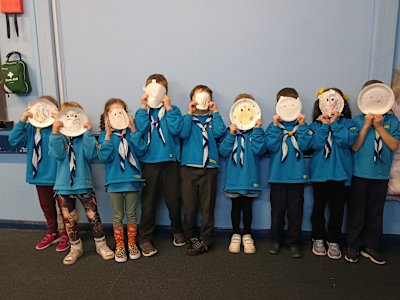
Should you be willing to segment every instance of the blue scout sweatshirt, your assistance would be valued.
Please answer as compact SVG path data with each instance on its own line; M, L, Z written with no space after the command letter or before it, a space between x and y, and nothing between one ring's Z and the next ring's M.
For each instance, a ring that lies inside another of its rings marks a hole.
M80 194L93 190L93 185L91 173L91 161L96 158L97 154L96 144L97 144L96 140L91 131L86 131L83 135L73 138L72 143L76 159L75 164L76 169L72 186L70 183L70 176L68 146L68 138L61 134L54 134L50 135L49 150L50 155L57 160L57 174L54 189L59 195Z
M36 176L33 176L33 171L32 158L34 146L34 137L38 129L29 123L25 123L20 120L11 131L8 138L10 145L16 147L27 147L26 181L27 183L42 186L50 186L54 185L56 177L56 172L57 164L55 160L49 156L49 140L52 130L51 126L40 129L41 137L41 159L38 164Z
M358 151L354 153L354 164L353 175L358 177L370 179L389 179L392 160L393 158L393 152L387 147L383 141L382 142L383 147L382 150L381 158L374 162L374 151L375 131L372 125L366 135L364 142ZM398 140L400 139L400 134L399 121L395 115L391 112L384 115L383 126L391 136ZM354 118L354 121L361 129L364 125L365 119L365 115L362 114Z
M264 141L264 131L260 128L254 128L243 133L243 137L239 136L237 138L237 152L233 155L236 155L236 163L234 162L232 154L236 138L236 135L230 133L228 128L225 138L224 138L219 147L219 153L226 158L226 168L224 188L224 192L232 193L236 193L244 195L253 194L260 194L262 189L261 187L259 175L259 157L266 151L266 145ZM240 163L240 157L239 155L242 149L241 140L244 136L244 150L243 167Z
M154 163L180 160L180 142L179 137L182 127L182 116L178 107L172 106L171 110L165 112L164 117L161 119L160 124L165 141L165 146L163 143L155 127L151 135L151 140L147 152L139 159L145 163ZM151 121L149 116L149 112L145 109L138 109L135 115L135 123L138 131L142 133L143 138L147 144L148 134L151 129ZM158 113L161 108L156 109L152 109L151 112L154 119L156 120L158 116Z
M296 157L296 152L294 148L290 137L287 138L286 143L288 147L288 152L284 161L282 163L282 148L283 130L278 126L274 126L272 121L266 130L265 138L267 149L270 153L270 168L269 183L303 183L308 182L309 178L306 170L303 152L307 150L311 147L312 137L312 132L307 124L300 125L297 132L294 135L297 141L299 147L300 153L298 157ZM296 121L290 122L282 122L286 130L290 132L294 128Z
M311 182L325 182L329 180L340 181L347 181L351 179L352 173L352 157L351 146L356 141L359 130L357 124L351 119L341 118L330 124L325 124L319 121L314 121L310 126L313 133L313 140L312 147L314 150L311 160ZM325 147L328 138L329 130L331 130L332 143L331 152L328 158L325 158Z
M144 182L141 172L140 165L138 158L146 153L147 145L142 138L142 134L138 131L133 132L128 128L125 135L125 138L128 142L129 148L137 164L138 169L134 168L129 162L127 157L125 160L125 170L121 170L119 152L118 151L121 139L118 135L112 134L110 140L104 140L106 135L106 131L101 132L98 140L99 144L98 157L99 161L105 163L105 182L108 192L138 191ZM122 129L115 132L121 133ZM133 186L132 183L136 183Z
M182 150L181 165L187 165L199 167L201 168L203 164L203 137L201 128L193 121L193 116L189 114L183 117L183 127L180 136L183 141ZM208 141L209 159L206 167L219 167L219 160L217 143L217 139L223 137L225 133L226 127L218 111L212 115L212 119L209 125L206 129L208 136ZM203 126L209 115L208 114L203 116L195 116Z

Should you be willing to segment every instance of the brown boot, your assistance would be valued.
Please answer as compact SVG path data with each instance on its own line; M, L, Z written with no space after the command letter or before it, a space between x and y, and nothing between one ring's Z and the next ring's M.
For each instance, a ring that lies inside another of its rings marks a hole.
M134 260L140 258L141 254L136 244L137 228L137 224L128 224L127 227L128 243L129 257Z
M115 261L120 262L126 262L127 260L126 251L125 253L124 233L123 226L117 226L113 227L114 232L114 236L116 244L115 253Z

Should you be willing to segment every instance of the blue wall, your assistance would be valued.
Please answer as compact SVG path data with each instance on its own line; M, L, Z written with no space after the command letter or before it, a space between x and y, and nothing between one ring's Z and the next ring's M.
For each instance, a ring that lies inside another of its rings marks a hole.
M321 87L337 86L350 95L350 102L354 115L359 112L355 104L356 97L364 81L375 77L390 84L392 71L397 21L398 0L371 0L337 1L321 0L299 1L294 0L268 1L259 0L183 1L175 0L121 1L111 7L109 0L57 1L62 59L63 90L61 96L64 100L76 100L85 107L97 131L99 115L107 98L119 97L125 100L133 113L138 107L144 81L148 75L155 72L165 74L168 80L171 99L185 114L190 90L199 83L208 84L213 90L223 118L229 124L229 109L235 96L242 92L252 93L261 105L265 128L274 114L275 94L283 86L294 86L299 92L309 122L316 91ZM17 120L29 101L41 94L58 95L49 0L25 1L26 13L22 18L22 38L7 40L4 27L0 28L0 49L3 60L6 53L14 49L22 51L30 67L34 90L30 96L22 97L12 96L7 100L10 119ZM24 184L24 156L16 154L0 154L1 190L0 219L31 221L43 220L33 187ZM112 212L108 197L104 190L103 166L96 163L93 168L96 189L103 221L111 224ZM269 189L265 183L262 199L255 201L253 227L263 229L270 227ZM230 228L230 203L222 193L224 170L221 167L216 210L216 227ZM389 233L400 233L400 221L395 219L400 211L399 203L388 203L386 207L384 232ZM310 230L310 217L312 201L311 186L305 190L304 230ZM158 224L169 224L165 206L161 204ZM262 178L266 180L268 173L268 157L261 160ZM4 16L0 16L0 22L5 22Z

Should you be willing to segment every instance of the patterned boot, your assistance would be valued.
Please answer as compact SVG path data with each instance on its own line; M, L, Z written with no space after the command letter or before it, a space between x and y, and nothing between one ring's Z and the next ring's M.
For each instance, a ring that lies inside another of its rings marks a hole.
M129 224L127 225L128 233L127 231L128 239L128 243L129 257L134 260L140 258L141 254L136 244L137 228L137 224Z
M97 253L101 255L104 260L109 260L114 258L114 252L107 246L105 236L104 236L100 238L94 238L95 242L96 250Z
M81 239L76 240L78 241L71 242L70 252L68 254L64 259L63 262L65 265L71 265L75 263L80 256L82 256L83 252L82 242Z
M124 235L123 226L114 226L113 228L115 241L116 245L115 252L115 261L118 262L126 262L127 260L127 256L125 250Z

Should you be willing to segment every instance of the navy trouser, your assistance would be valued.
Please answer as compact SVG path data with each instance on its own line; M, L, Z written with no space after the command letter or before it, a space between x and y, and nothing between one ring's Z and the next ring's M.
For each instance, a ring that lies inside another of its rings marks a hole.
M339 243L340 238L344 212L344 205L346 196L345 183L344 181L328 181L326 182L313 182L313 189L314 201L311 218L313 239L322 239L332 243ZM327 229L326 228L325 212L328 205L329 211L329 219Z
M285 240L286 244L289 245L297 244L301 243L301 229L303 213L304 195L304 183L271 183L270 197L271 205L271 236L273 240L281 243ZM286 235L286 237L284 236L285 216L287 216L288 224Z
M152 240L156 224L156 211L160 197L162 194L169 212L169 218L171 222L171 228L173 233L182 233L181 216L181 196L179 174L179 166L178 162L169 161L171 162L149 163L142 163L142 173L146 183L141 192L141 216L139 229L140 243L149 242Z
M199 236L202 241L208 245L211 244L214 227L214 213L216 197L216 193L218 169L216 168L199 168L184 166L181 167L183 210L184 219L183 223L184 233L187 238L197 237L197 218L198 210L200 207L201 219L201 227Z
M388 184L388 180L368 179L353 176L351 193L348 205L348 217L347 240L347 246L351 248L360 249L364 247L375 250L379 248L381 244L383 231L383 214Z

